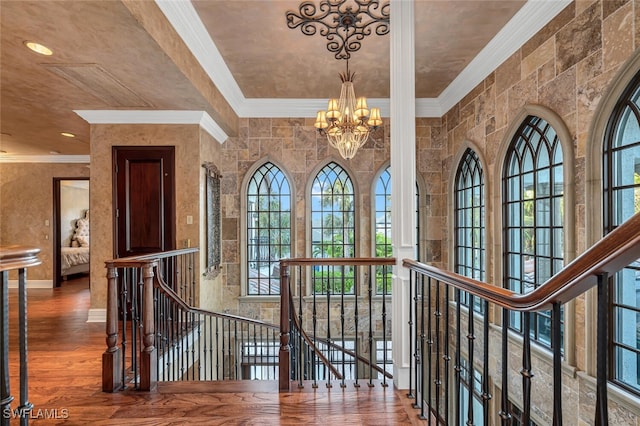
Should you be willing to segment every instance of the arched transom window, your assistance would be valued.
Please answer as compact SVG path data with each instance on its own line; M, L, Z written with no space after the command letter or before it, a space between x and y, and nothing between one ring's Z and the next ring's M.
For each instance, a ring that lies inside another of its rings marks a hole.
M482 166L476 153L471 149L467 149L463 155L458 167L455 180L455 272L480 281L485 281L485 222L484 199L484 183ZM468 294L463 291L461 300L465 305L469 305ZM474 309L482 311L480 300L476 298L474 302Z
M640 210L640 75L637 75L618 102L610 119L604 143L603 183L604 191L604 233L610 232ZM613 381L631 391L640 394L640 259L614 275L611 282L610 309L612 326L609 334L610 344L611 370L609 376Z
M349 257L355 257L355 200L354 187L351 179L347 172L335 162L331 162L321 169L313 180L311 191L311 251L312 257L334 258ZM353 293L354 277L353 267L319 267L314 270L313 277L314 292L321 293Z
M256 170L249 181L247 191L247 245L246 249L247 257L247 295L275 295L280 293L279 259L291 257L291 194L288 180L282 171L272 163L268 162Z
M515 134L505 158L503 178L503 196L504 254L503 266L505 287L519 293L527 293L540 286L563 267L564 239L563 222L564 204L563 156L561 144L556 132L550 124L541 118L533 116L528 116ZM551 326L550 311L533 314L530 332L532 339L545 346L551 347ZM522 316L516 312L511 312L509 327L523 333Z

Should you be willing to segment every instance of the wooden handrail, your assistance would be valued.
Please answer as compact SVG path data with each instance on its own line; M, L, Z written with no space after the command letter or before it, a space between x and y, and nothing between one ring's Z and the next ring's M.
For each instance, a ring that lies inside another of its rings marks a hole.
M0 271L17 270L15 269L26 268L39 265L43 262L37 257L40 252L40 248L17 245L10 245L6 246L0 246Z
M159 274L154 274L154 286L161 289L168 297L182 309L187 312L212 316L232 321L244 322L252 325L259 326L278 331L279 327L274 324L268 323L250 318L223 313L219 313L198 308L190 306L181 299L174 290L171 289L164 281L163 277Z
M173 257L181 255L199 252L199 248L195 247L193 248L189 248L173 250L165 252L159 252L113 259L105 261L106 267L121 267L142 266L141 262L147 261L148 262L165 258Z
M482 282L424 264L411 259L403 259L403 266L437 279L459 289L511 310L527 312L532 312L550 309L554 303L564 304L584 293L597 284L597 276L603 274L613 274L640 258L640 214L636 214L608 234L543 284L529 293L519 294L507 289Z
M396 258L391 257L379 258L363 258L360 257L356 258L304 258L282 259L280 260L280 264L286 266L300 265L313 266L317 265L328 266L338 266L342 265L355 266L388 265L392 266L396 264Z

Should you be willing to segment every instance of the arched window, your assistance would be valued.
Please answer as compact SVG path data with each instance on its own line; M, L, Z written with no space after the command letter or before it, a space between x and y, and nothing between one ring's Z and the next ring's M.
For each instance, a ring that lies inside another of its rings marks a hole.
M503 198L504 250L503 273L505 286L511 290L520 293L527 293L540 286L563 267L564 239L563 222L564 198L563 157L562 148L556 132L550 124L541 118L529 115L517 131L508 149L504 164L502 186ZM544 346L551 347L551 326L550 311L532 314L531 338ZM511 312L509 326L522 333L522 316L516 312Z
M607 234L640 210L640 73L633 80L616 105L608 123L603 150L604 230ZM640 261L636 261L616 274L612 278L610 303L612 326L610 336L611 364L610 378L618 384L636 393L640 393Z
M477 154L472 149L467 148L462 157L457 169L454 186L455 246L454 260L455 272L480 281L485 281L485 222L483 169ZM474 301L474 309L481 312L483 307L477 297ZM463 291L461 302L468 306L469 302L467 293Z
M247 269L247 295L276 295L280 293L279 259L291 257L291 194L288 180L281 170L271 162L267 162L255 171L248 183L247 192L247 215L246 219L247 245L246 249Z
M335 162L331 162L321 169L313 180L311 191L311 257L338 258L355 256L355 196L352 181L347 172ZM313 291L319 293L353 293L354 279L354 272L353 267L331 267L317 268L313 274Z
M391 224L391 179L390 168L388 165L379 175L375 182L374 205L374 231L375 239L374 243L375 257L392 257ZM377 268L376 276L376 291L379 295L384 292L388 294L391 292L391 268L386 266Z

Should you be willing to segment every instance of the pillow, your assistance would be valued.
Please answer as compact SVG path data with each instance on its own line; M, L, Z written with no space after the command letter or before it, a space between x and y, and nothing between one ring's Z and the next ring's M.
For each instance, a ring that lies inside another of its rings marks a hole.
M76 240L80 246L81 247L89 247L89 237L87 236L78 236L76 239Z
M74 234L73 239L76 239L81 236L84 237L88 237L89 235L89 220L87 219L78 219L76 222L76 229Z

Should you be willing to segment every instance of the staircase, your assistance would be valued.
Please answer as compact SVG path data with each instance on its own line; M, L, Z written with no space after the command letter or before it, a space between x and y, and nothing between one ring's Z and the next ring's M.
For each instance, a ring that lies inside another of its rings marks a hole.
M185 275L179 268L164 266L166 259L193 255L194 250L161 253L141 259L119 259L108 262L107 349L103 355L103 390L112 392L128 386L147 391L156 389L159 381L267 380L263 387L277 379L279 392L295 392L300 390L386 388L393 379L391 372L390 299L384 279L390 275L384 268L398 267L395 259L371 258L343 259L291 258L280 261L281 319L279 326L232 315L209 312L190 306L176 289L190 288L176 279ZM560 328L562 307L596 287L598 300L597 371L594 381L594 425L605 425L609 423L607 379L608 349L608 277L640 258L640 216L636 215L613 231L538 288L524 295L405 258L401 265L410 271L409 299L400 305L410 309L406 333L411 361L408 393L418 418L442 424L511 424L512 420L529 425L533 407L552 424L561 425L568 408L563 406L563 399L575 391L563 383L563 357ZM531 342L531 313L551 310L551 336L550 369L537 365L532 353L539 350ZM133 334L127 339L126 318L118 319L118 301L128 303ZM524 318L521 338L504 326L514 313ZM464 387L469 390L465 401L460 395ZM215 385L198 385L213 390ZM191 265L183 261L172 264Z

